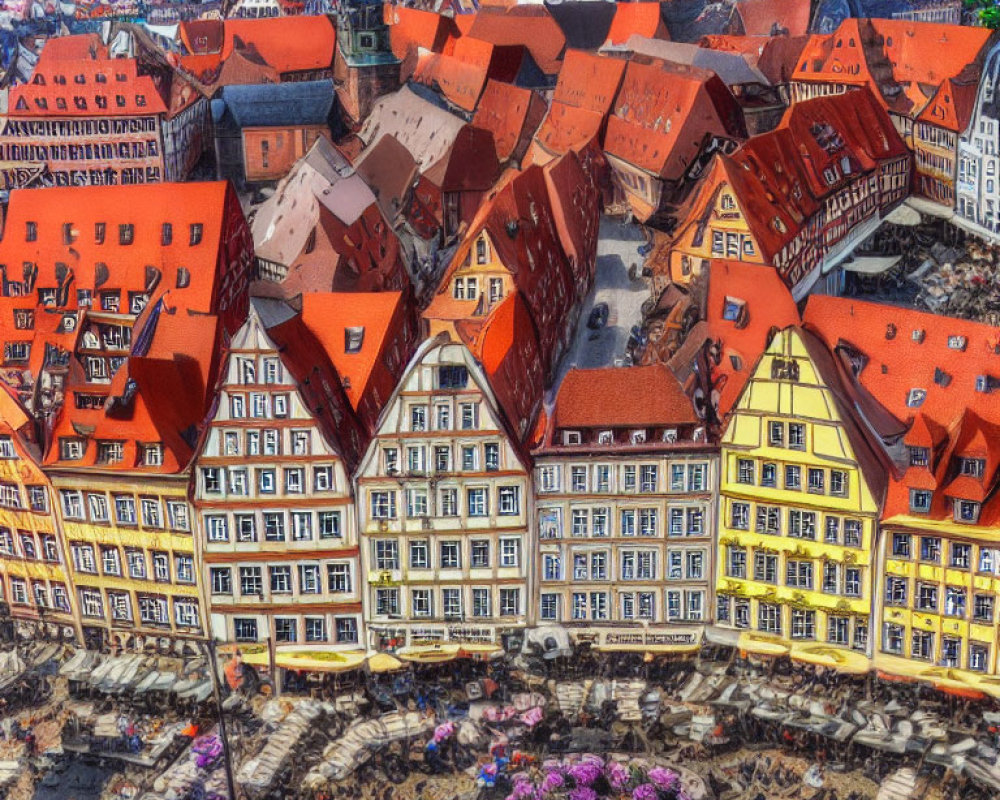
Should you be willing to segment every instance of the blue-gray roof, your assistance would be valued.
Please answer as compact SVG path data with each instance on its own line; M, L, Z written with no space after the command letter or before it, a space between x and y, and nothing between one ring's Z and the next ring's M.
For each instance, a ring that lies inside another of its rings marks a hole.
M237 127L271 127L289 125L319 125L327 122L333 106L335 96L333 82L329 80L269 84L235 85L227 86L222 89L221 98L228 113ZM213 107L213 117L218 112Z

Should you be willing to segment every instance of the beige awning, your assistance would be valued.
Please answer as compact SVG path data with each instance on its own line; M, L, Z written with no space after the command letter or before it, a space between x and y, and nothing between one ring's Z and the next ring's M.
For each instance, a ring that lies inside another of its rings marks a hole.
M900 204L885 217L884 221L891 224L906 226L916 226L920 224L922 220L920 213L912 207L905 204Z
M886 256L882 257L868 256L856 256L851 260L843 262L841 266L843 270L860 274L869 275L879 275L884 273L896 265L902 258L901 254L898 256Z
M373 673L385 673L395 671L401 669L405 666L401 661L390 654L386 653L377 653L367 657L367 667Z
M789 645L778 640L765 638L749 633L742 633L739 639L738 647L742 654L747 655L778 657L788 654L790 649Z
M401 659L416 663L441 663L453 660L459 656L460 646L456 644L435 644L437 645L412 646L399 649L396 654Z

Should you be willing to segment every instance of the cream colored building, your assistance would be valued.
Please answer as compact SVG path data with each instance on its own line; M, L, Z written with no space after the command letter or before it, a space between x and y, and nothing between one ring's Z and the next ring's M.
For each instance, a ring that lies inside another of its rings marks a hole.
M362 462L356 478L365 612L370 645L382 650L447 641L500 644L504 634L523 628L530 620L532 546L528 527L530 494L528 472L503 423L499 407L482 370L468 349L444 335L425 341L417 351L384 412L377 432Z
M676 379L664 364L645 367L571 370L561 385L543 445L535 450L535 488L538 546L536 604L539 625L561 624L577 639L608 650L655 646L676 649L695 648L712 616L714 535L718 461L717 448L705 442L705 431Z
M234 338L227 356L215 412L204 434L195 467L194 488L205 591L210 603L210 631L217 640L243 642L274 641L279 644L341 645L354 650L360 643L361 625L356 529L349 471L360 439L353 413L329 360L292 310L280 303L254 301L247 321Z

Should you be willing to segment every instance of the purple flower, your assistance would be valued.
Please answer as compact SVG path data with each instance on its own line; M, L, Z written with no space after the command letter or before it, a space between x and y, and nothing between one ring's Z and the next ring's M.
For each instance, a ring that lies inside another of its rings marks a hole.
M600 766L591 762L582 762L568 769L568 774L575 781L577 786L582 787L590 787L601 775L602 771Z
M534 795L534 787L525 774L522 780L515 779L513 790L509 798L516 800L524 800Z
M648 779L660 789L669 790L678 788L679 782L679 775L674 771L661 767L654 767L648 771Z
M565 779L561 773L557 771L550 771L545 776L540 787L542 792L549 793L554 792L565 785Z
M580 763L588 763L597 765L599 767L604 767L604 759L597 755L588 753L581 756Z
M589 787L579 787L569 792L568 796L569 800L597 800L597 794L595 790Z
M610 762L607 767L607 775L608 781L612 788L618 790L622 789L627 783L630 777L629 771L625 766L618 762Z
M638 786L633 790L632 795L633 800L657 800L658 796L657 787L649 783L645 783Z

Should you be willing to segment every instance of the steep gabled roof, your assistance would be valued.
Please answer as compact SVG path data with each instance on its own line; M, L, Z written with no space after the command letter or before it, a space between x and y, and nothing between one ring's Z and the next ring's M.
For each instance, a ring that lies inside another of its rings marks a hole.
M614 45L624 44L633 34L654 39L669 39L670 35L663 21L659 2L617 2L615 14L607 36L607 43Z
M724 420L738 399L760 356L767 348L773 330L800 324L798 307L777 272L769 267L737 261L713 260L708 270L708 297L706 309L707 337L720 343L720 360L711 374L724 379L718 386L718 416ZM744 304L744 315L734 319L725 318L726 307L735 302Z
M552 101L606 115L610 111L622 81L626 66L624 61L592 54L577 50L570 50L566 53L553 96Z
M468 33L477 38L499 45L525 45L540 69L547 75L554 75L559 72L566 39L559 26L543 6L517 5L505 11L490 8L482 10L477 14Z
M658 176L671 180L678 180L694 160L708 136L740 136L741 130L735 127L731 117L736 103L718 77L704 71L661 63L647 64L629 62L608 126L604 147L607 153ZM728 115L721 109L727 96L730 104Z
M948 79L942 82L917 117L918 121L945 128L956 133L963 133L968 126L975 108L978 90L978 81L958 81L954 79Z
M745 35L770 36L775 28L785 31L790 37L806 34L809 24L810 4L801 2L801 0L736 0L735 11Z
M328 69L332 66L336 39L335 28L328 17L299 15L275 18L255 19L227 19L224 23L224 41L222 49L223 59L227 58L237 46L237 38L245 45L252 44L267 63L282 73L301 72Z
M546 109L545 102L540 95L530 89L522 88L500 81L488 80L471 124L492 133L499 160L503 161L514 156L519 142L533 133L544 117Z
M166 113L167 107L150 76L137 74L138 62L134 59L87 58L80 60L53 59L39 62L30 83L10 87L8 99L8 114L13 117L26 116L32 117L45 116L60 117L140 116Z
M308 293L302 296L301 319L323 347L340 377L345 392L355 411L368 390L370 380L376 371L384 368L379 362L388 337L398 335L400 331L392 330L391 325L405 299L401 292ZM361 345L354 351L348 350L348 329L361 329Z
M302 252L320 217L321 208L332 214L346 227L350 227L376 200L367 184L346 159L326 138L319 137L305 156L297 162L277 186L276 191L257 208L252 227L256 255L263 259L287 266Z
M385 21L389 24L390 42L393 53L399 59L405 59L410 52L420 48L439 53L444 52L451 39L456 39L461 35L453 18L429 11L398 5L385 4L384 9Z

